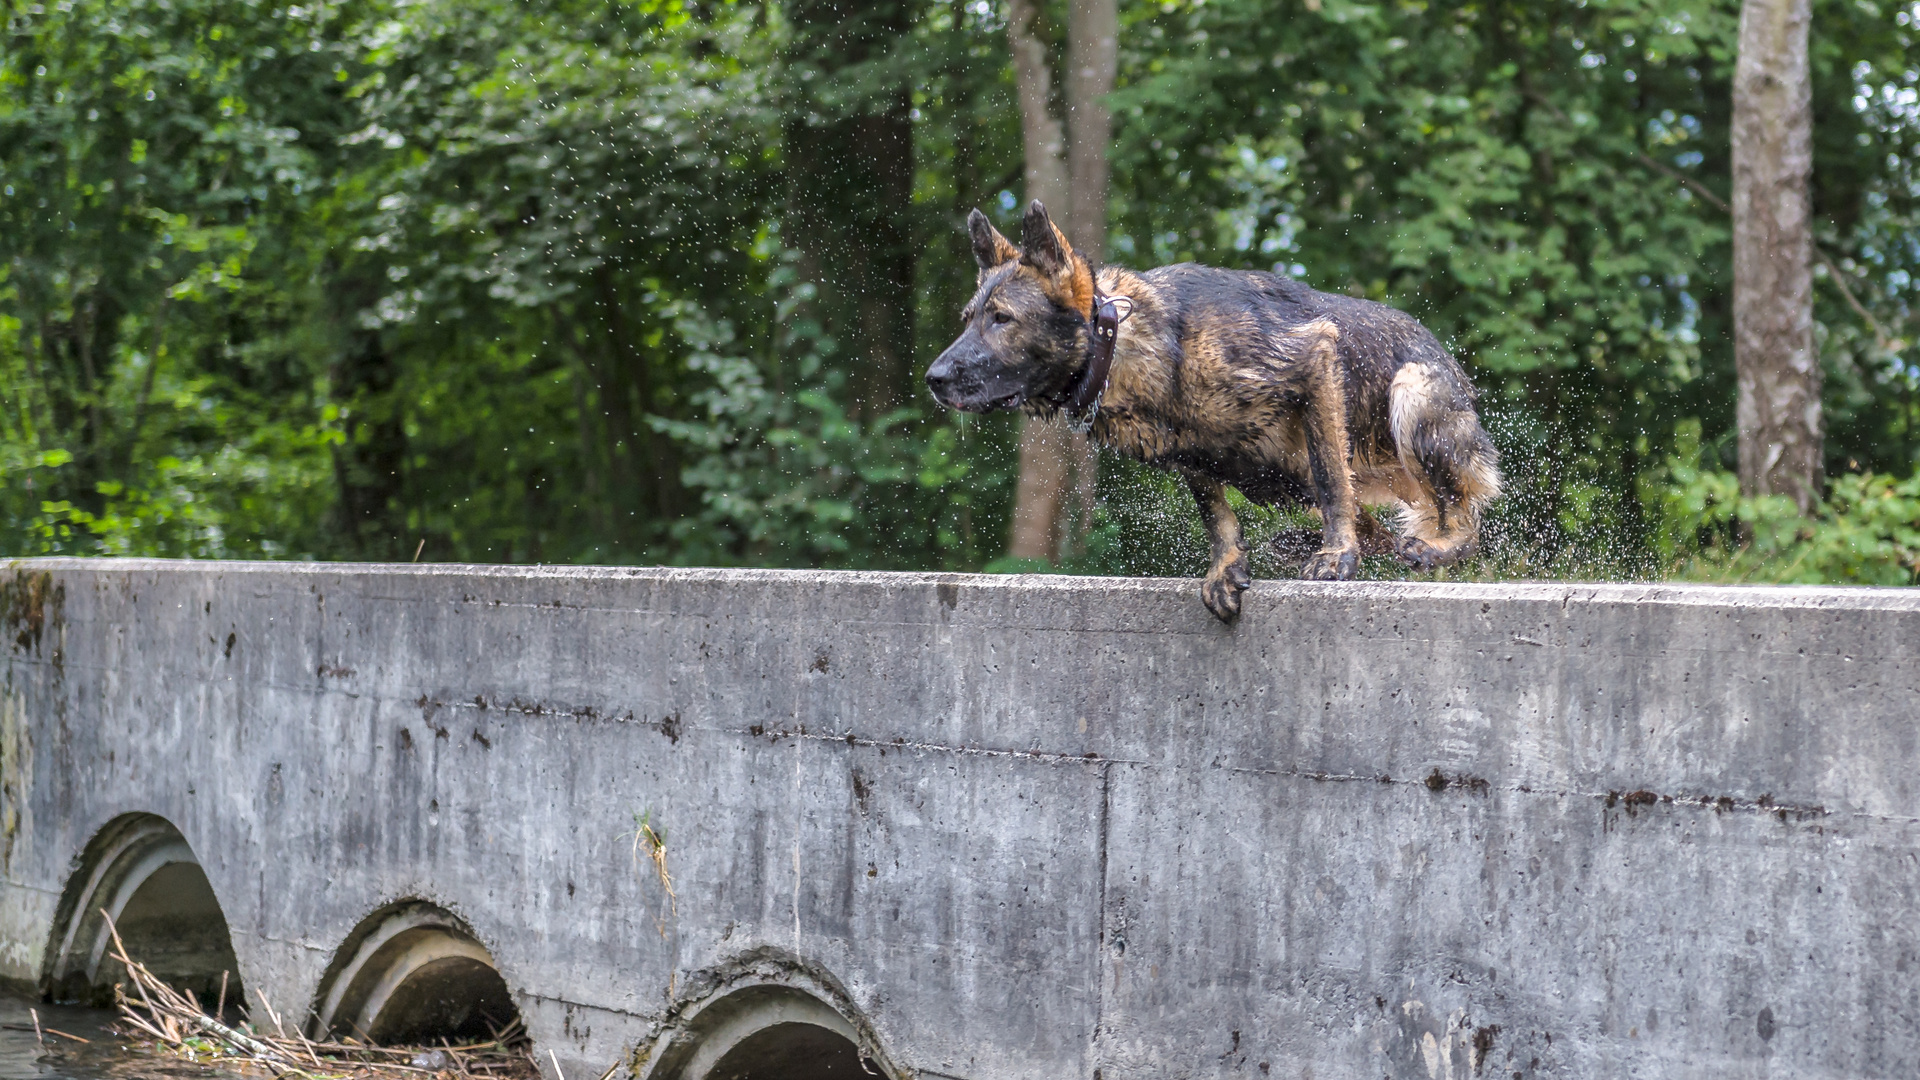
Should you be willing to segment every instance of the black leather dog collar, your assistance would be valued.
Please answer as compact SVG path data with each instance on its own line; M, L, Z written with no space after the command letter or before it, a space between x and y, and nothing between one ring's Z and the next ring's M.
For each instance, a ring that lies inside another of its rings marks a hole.
M1133 302L1125 296L1104 296L1096 294L1094 298L1089 362L1070 390L1066 405L1069 415L1085 423L1092 419L1109 379L1119 324L1132 314Z

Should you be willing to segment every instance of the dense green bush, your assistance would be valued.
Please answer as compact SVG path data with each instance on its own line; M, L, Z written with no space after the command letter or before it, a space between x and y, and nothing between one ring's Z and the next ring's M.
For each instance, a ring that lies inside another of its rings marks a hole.
M1706 581L1907 585L1920 581L1920 475L1902 480L1882 474L1850 473L1832 479L1826 503L1810 516L1801 516L1790 498L1743 498L1733 474L1700 468L1693 440L1687 440L1669 461L1663 475L1650 477L1642 492L1660 525L1655 545L1670 575Z

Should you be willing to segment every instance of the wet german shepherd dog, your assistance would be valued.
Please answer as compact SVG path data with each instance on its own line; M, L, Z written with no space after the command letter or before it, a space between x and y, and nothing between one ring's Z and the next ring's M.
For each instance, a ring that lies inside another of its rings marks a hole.
M1307 555L1302 578L1350 580L1363 554L1394 554L1418 570L1450 565L1468 556L1477 546L1480 512L1501 490L1497 454L1476 416L1474 390L1460 364L1414 318L1380 303L1320 292L1278 275L1179 264L1137 273L1113 266L1095 271L1034 201L1023 219L1022 245L1015 247L976 208L967 221L979 270L977 291L962 313L964 330L925 376L936 399L949 408L971 412L1020 409L1041 418L1065 412L1098 443L1137 460L1176 471L1186 479L1211 538L1212 562L1201 591L1206 607L1223 622L1235 619L1250 579L1245 538L1224 491L1230 485L1259 505L1310 505L1324 521L1318 549ZM1401 527L1396 537L1361 505L1397 505Z

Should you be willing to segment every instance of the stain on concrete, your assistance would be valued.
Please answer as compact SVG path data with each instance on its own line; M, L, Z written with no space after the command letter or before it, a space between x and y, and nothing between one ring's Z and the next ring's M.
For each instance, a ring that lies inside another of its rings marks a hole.
M502 698L489 698L483 695L476 695L469 701L428 701L424 698L415 704L423 702L433 707L467 708L536 717L548 716L584 720L612 720L618 722L631 722L636 719L632 710L622 714L607 713L592 705L560 703L520 697Z
M872 791L870 779L856 766L850 770L850 782L858 811L862 817L869 816Z
M1501 1029L1499 1025L1493 1024L1476 1028L1473 1034L1472 1041L1474 1071L1476 1075L1482 1072L1488 1059L1493 1051L1496 1039Z
M15 570L10 576L0 581L0 622L15 651L28 654L39 654L48 624L57 626L63 618L65 595L64 584L55 582L50 571Z
M1830 810L1822 804L1788 804L1779 802L1769 793L1753 798L1741 798L1725 795L1702 795L1668 794L1642 789L1624 793L1616 789L1600 796L1607 811L1623 808L1631 817L1638 811L1659 805L1665 805L1712 810L1717 814L1742 812L1771 815L1781 822L1802 821L1829 816Z
M1490 782L1484 778L1465 774L1447 776L1436 766L1423 782L1430 791L1438 793L1450 788L1463 789L1473 794L1484 796L1490 794L1491 788Z
M27 823L22 811L30 807L31 755L30 727L22 700L10 687L0 698L0 871L11 871L16 841Z

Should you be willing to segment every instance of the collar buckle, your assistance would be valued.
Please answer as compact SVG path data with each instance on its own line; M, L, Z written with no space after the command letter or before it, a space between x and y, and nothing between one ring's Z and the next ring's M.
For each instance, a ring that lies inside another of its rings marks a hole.
M1090 355L1088 364L1070 390L1066 408L1071 426L1082 434L1088 431L1099 409L1101 399L1108 384L1119 327L1134 311L1134 301L1123 295L1107 296L1095 294L1090 329Z

